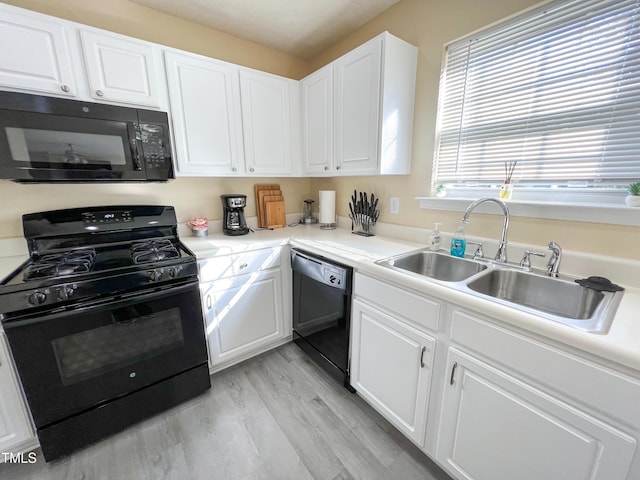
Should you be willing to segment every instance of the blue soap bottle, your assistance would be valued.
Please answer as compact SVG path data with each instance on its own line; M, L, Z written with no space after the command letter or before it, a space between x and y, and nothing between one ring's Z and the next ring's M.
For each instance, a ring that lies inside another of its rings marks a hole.
M451 241L450 252L452 256L460 257L464 257L464 255L466 248L466 238L462 226L459 226Z

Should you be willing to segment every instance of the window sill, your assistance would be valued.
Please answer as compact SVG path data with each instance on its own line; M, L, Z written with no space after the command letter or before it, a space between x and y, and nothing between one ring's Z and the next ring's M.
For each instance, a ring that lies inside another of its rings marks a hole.
M624 205L613 204L591 203L548 202L538 201L512 201L507 202L510 214L514 216L596 223L633 226L640 226L640 208L628 207ZM469 198L459 198L415 197L419 202L419 208L445 211L464 212L471 203L481 197ZM502 215L502 211L489 204L482 204L475 210L482 213Z

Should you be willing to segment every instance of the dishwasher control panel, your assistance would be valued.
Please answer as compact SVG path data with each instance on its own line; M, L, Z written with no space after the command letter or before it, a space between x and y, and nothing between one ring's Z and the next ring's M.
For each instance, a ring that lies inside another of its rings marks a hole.
M325 264L323 270L323 277L326 283L337 286L342 286L344 281L344 269Z

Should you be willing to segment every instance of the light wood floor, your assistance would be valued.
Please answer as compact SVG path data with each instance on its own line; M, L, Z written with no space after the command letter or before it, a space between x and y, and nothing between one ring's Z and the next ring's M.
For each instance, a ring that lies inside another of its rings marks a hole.
M298 480L313 479L450 480L445 474L360 398L351 394L314 365L297 346L291 343L212 376L212 390L197 398L61 460L46 465L39 450L36 464L0 464L0 478L4 480L39 479L89 480L188 479L244 480L255 479Z

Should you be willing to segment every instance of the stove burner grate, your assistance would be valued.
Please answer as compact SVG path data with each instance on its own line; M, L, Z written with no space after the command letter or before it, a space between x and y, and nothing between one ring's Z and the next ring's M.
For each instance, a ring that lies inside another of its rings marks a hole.
M24 274L24 280L41 279L45 278L58 277L87 272L91 271L95 261L96 253L94 249L86 248L59 253L49 254L44 255L34 263L28 266Z
M131 254L134 264L148 263L168 259L180 257L180 253L170 240L166 239L160 240L152 240L134 243L131 248Z

